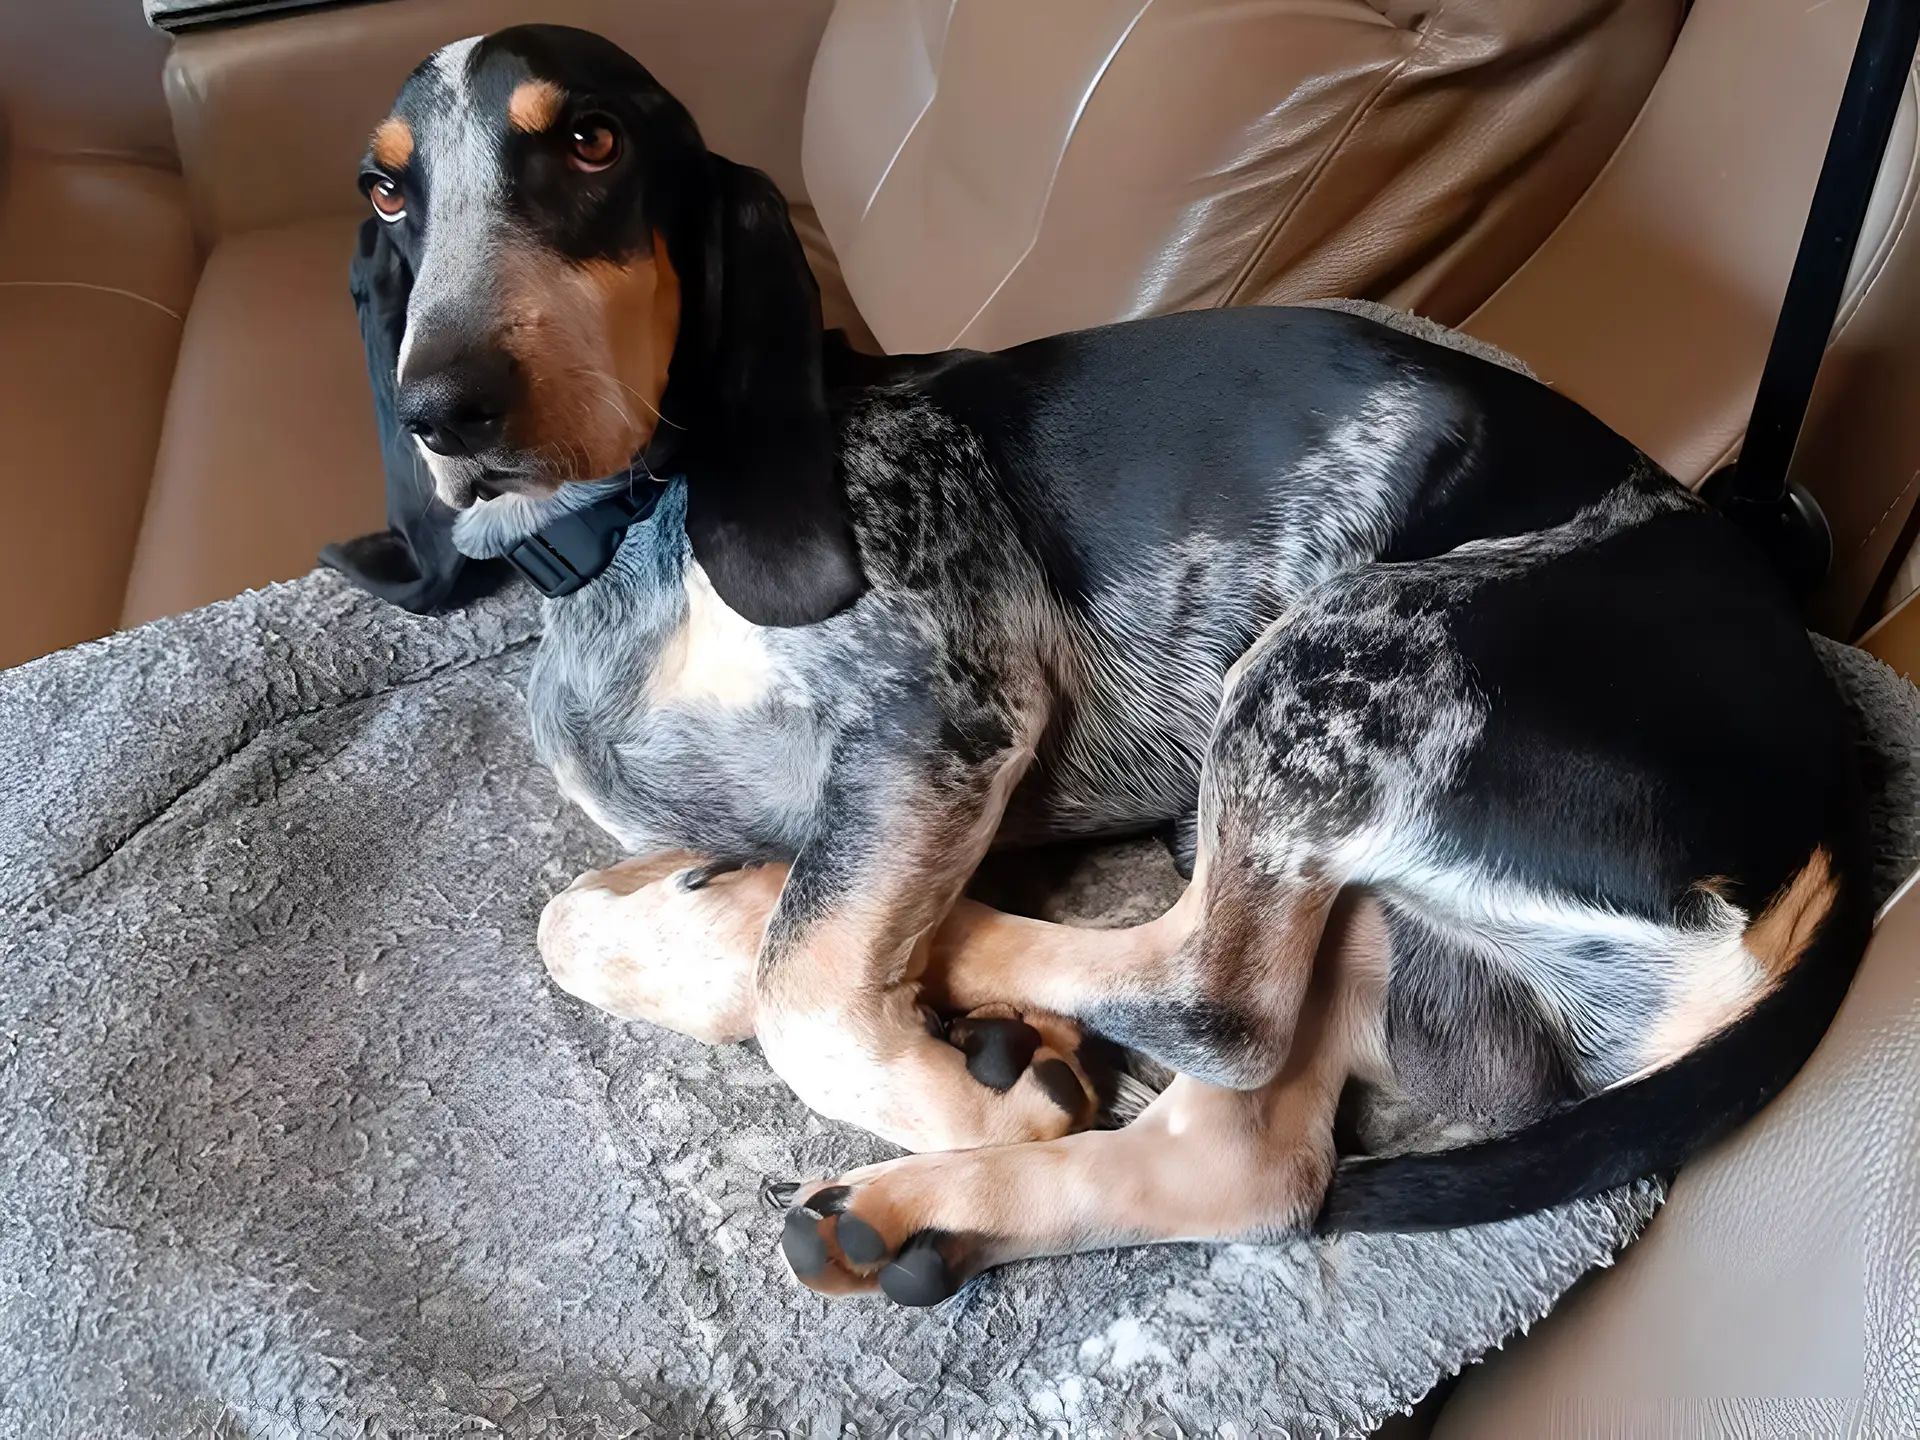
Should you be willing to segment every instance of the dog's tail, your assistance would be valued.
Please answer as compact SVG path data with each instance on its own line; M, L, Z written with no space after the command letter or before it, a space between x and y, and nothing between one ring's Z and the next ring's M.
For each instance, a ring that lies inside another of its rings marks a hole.
M1347 1160L1337 1167L1315 1224L1319 1233L1435 1230L1488 1223L1581 1199L1650 1175L1667 1173L1762 1109L1794 1076L1816 1048L1844 998L1872 929L1863 847L1849 845L1835 866L1835 898L1797 963L1747 1015L1680 1059L1616 1088L1597 1093L1510 1135L1450 1151Z

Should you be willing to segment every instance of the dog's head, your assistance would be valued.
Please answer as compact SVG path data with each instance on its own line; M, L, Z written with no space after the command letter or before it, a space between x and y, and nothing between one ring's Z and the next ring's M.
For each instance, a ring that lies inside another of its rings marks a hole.
M510 496L544 500L565 485L627 473L688 476L688 536L717 590L737 611L762 624L807 623L845 606L863 586L834 464L834 438L823 395L818 293L780 196L765 175L710 154L688 112L637 62L602 37L558 26L522 26L447 46L419 66L371 139L360 184L412 281L397 368L397 414L423 452L440 498L457 509Z

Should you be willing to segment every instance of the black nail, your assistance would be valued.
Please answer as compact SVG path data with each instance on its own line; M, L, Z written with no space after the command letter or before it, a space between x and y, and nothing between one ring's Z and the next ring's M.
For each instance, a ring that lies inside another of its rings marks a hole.
M800 1187L798 1181L776 1181L769 1177L761 1183L759 1191L760 1200L767 1207L777 1212L784 1212L790 1207Z
M703 889L715 878L745 868L740 862L727 860L716 860L682 871L680 885L683 890L692 891Z
M826 1217L842 1214L849 1202L852 1192L849 1186L831 1186L814 1194L805 1203L805 1207L819 1216Z

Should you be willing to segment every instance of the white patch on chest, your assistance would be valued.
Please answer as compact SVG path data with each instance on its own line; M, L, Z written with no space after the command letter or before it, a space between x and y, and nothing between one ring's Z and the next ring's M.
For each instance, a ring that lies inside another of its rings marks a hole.
M570 755L561 755L551 767L558 788L563 797L578 807L601 829L626 844L626 835L600 801L598 796L586 782L576 761Z
M702 705L739 709L754 705L771 692L774 668L763 630L731 610L717 594L699 564L690 562L684 578L688 612L683 623L662 647L646 686L647 704L660 707Z

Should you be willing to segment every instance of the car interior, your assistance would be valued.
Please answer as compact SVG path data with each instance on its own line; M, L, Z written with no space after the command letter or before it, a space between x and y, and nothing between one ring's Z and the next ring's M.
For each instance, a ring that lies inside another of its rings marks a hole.
M444 42L534 18L598 30L631 52L688 105L713 151L766 170L784 194L820 286L825 324L877 354L1001 348L1044 335L1176 310L1359 297L1418 313L1506 350L1694 487L1738 458L1867 9L1865 0L640 0L0 0L0 476L13 544L0 578L0 668L305 574L322 547L384 526L383 463L346 271L366 205L354 182L366 142L410 68ZM1882 1248L1914 1233L1920 1033L1920 899L1906 890L1886 907L1846 1008L1811 1066L1759 1120L1683 1172L1648 1234L1535 1327L1380 1433L1464 1437L1639 1433L1734 1434L1768 1397L1806 1397L1809 1434L1874 1387L1915 1385L1912 1320L1863 1301L1856 1262L1912 1266ZM1810 627L1920 675L1920 72L1910 59L1791 469L1831 527L1832 561L1806 601ZM1838 1132L1901 1173L1870 1185L1833 1155ZM1618 1430L1622 1402L1645 1426Z

